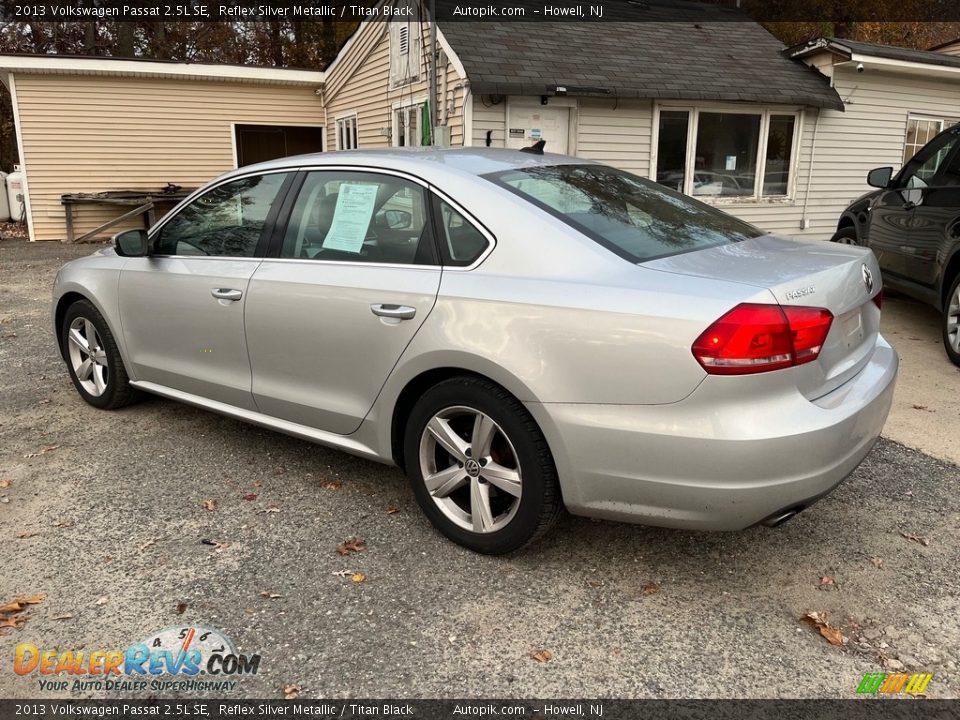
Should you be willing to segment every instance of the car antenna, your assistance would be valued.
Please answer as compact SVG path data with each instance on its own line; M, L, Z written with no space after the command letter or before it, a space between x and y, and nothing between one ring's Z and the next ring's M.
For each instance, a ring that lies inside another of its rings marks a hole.
M520 152L525 152L533 154L537 154L541 155L544 154L544 148L546 141L541 139L533 145L531 146L520 148Z

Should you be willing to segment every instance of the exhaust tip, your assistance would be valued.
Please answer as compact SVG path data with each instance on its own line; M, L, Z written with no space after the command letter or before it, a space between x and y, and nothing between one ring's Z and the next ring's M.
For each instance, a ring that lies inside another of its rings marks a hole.
M776 513L761 522L761 524L772 529L781 526L799 514L803 508L794 508L789 510Z

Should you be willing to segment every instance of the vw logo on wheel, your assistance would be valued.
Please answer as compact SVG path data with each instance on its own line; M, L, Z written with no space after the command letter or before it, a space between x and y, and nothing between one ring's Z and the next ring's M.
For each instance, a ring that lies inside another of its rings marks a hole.
M464 467L468 475L472 477L476 477L479 475L481 467L478 461L474 459L468 459L465 464Z
M862 266L862 278L865 286L868 293L872 293L874 285L872 273L868 267L864 263Z

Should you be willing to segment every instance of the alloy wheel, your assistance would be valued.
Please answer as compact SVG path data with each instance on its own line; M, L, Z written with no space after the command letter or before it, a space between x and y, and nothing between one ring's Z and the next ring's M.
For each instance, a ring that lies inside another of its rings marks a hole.
M960 353L960 283L954 289L954 291L947 305L945 322L946 324L946 340L954 352Z
M517 512L522 492L522 473L513 444L500 426L488 415L467 406L455 406L443 409L434 415L426 425L420 439L419 463L424 484L435 504L447 518L461 528L483 534L495 532L508 525Z
M76 317L70 324L68 334L69 355L71 366L80 384L87 393L94 397L100 397L106 390L109 379L109 365L106 352L99 334L93 322L83 317Z

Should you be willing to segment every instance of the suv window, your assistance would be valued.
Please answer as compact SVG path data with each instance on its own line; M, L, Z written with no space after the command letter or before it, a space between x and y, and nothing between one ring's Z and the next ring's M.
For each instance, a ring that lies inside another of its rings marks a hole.
M427 219L425 190L417 184L396 176L362 172L316 171L308 174L298 195L285 232L280 257L287 258L401 264L435 264L436 259Z
M960 157L960 133L953 131L938 136L919 151L904 167L898 185L902 188L922 188L932 186L951 186L960 184L960 175L958 175L958 157Z
M241 257L251 257L255 255L270 211L287 177L285 172L241 178L215 187L194 200L163 226L156 240L155 250L158 254Z

